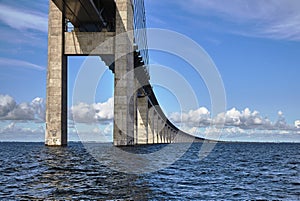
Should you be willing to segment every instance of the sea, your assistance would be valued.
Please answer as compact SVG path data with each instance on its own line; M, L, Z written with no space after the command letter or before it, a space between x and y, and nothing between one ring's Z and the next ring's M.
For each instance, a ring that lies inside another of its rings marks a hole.
M170 163L164 163L160 166L152 165L166 161L166 159L183 150L184 144L179 144L160 153L159 150L164 150L168 145L139 146L128 148L114 148L111 143L101 144L93 144L94 147L104 147L104 149L98 149L105 153L100 158L95 157L95 153L91 153L85 145L79 142L70 142L67 147L47 147L42 143L32 143L0 142L0 200L300 200L300 144L294 143L217 143L212 150L203 157L200 157L199 152L204 144L200 143L192 143L183 155L177 154L178 158ZM121 155L115 156L114 149L119 149L131 158L130 165L123 169L118 167ZM147 169L142 158L148 158L147 163L158 169ZM136 159L133 155L138 155L140 159ZM140 172L129 170L141 170ZM156 152L160 154L151 155ZM155 160L151 159L155 155Z

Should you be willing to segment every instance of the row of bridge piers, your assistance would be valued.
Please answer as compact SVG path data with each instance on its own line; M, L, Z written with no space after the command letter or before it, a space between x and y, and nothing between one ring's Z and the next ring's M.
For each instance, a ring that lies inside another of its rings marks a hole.
M135 140L136 138L136 144L147 144L168 143L172 143L174 140L179 130L169 125L166 118L157 111L155 106L151 105L149 100L147 96L144 97L139 97L138 100L137 118L136 133Z
M135 7L133 2L138 2L139 6L143 0L83 0L79 1L67 0L49 0L50 4L49 8L48 61L46 111L46 125L45 144L49 146L62 146L67 144L67 111L68 107L67 102L67 66L68 56L99 56L114 73L114 117L113 142L115 146L123 146L143 144L186 142L193 141L194 137L181 131L169 121L158 104L149 80L150 78L147 69L147 54L146 47L139 47L138 38L142 36L142 40L146 40L143 34L135 34L134 29L137 21L145 22L137 18L139 9ZM66 30L66 22L69 21L75 26L73 31Z

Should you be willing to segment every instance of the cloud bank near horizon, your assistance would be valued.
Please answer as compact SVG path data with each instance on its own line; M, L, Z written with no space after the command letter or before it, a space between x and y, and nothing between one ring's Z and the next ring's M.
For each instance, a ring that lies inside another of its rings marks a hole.
M212 118L208 109L202 106L201 108L184 113L178 113L178 112L170 114L170 120L176 124L180 124L186 127L197 127L201 128L215 125L224 125L224 127L234 127L245 130L249 130L253 129L260 130L277 130L296 131L300 129L296 126L287 123L282 111L279 111L277 121L273 122L266 117L264 117L256 110L252 111L248 108L243 109L245 110L240 111L235 108L233 108L223 113L218 114L216 117Z
M224 124L223 133L237 133L241 134L258 133L264 133L268 134L272 133L289 134L300 134L300 128L296 123L300 121L296 119L295 125L291 125L286 122L283 112L279 111L277 120L273 122L269 119L263 116L256 110L252 111L248 108L240 111L235 108L233 108L212 118L209 110L203 107L184 113L177 112L169 114L169 119L176 125L180 127L187 132L196 133L197 129L204 129L204 133L213 126ZM36 123L45 123L45 100L37 97L29 103L23 103L17 104L13 97L6 95L0 95L0 121L10 121L10 124L0 130L0 133L16 131L16 132L31 133L44 132L44 130L40 127L32 129L26 128L20 128L16 127L16 123L26 121ZM69 128L74 132L74 124L97 124L109 127L111 133L111 124L113 120L113 98L109 98L106 102L90 104L80 103L70 108L69 113L69 118L70 122ZM107 136L107 128L105 132ZM101 132L98 129L97 132Z

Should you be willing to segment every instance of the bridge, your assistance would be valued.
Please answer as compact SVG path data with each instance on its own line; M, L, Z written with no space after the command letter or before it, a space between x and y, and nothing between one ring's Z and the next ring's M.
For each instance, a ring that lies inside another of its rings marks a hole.
M48 58L46 120L45 144L49 146L62 146L67 145L67 66L67 60L68 56L80 55L85 56L95 55L100 57L114 74L114 115L113 144L116 146L125 146L147 144L190 142L194 140L201 141L205 139L195 137L184 132L179 129L166 117L158 103L150 82L150 78L147 66L149 62L148 49L147 49L145 9L143 0L49 0ZM101 48L96 48L106 40L114 38L112 43ZM121 34L123 37L115 37Z

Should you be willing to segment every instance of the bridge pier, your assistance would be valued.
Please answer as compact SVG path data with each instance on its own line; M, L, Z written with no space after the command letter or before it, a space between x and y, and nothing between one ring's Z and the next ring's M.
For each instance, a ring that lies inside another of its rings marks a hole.
M158 121L158 116L155 110L153 108L152 112L153 110L153 121L152 119L153 123L153 130L152 128L153 132L153 143L156 144L158 143L158 131L157 133L158 129L158 123L157 125Z
M157 128L157 143L162 143L162 131L163 127L162 124L162 120L159 114L158 113Z
M138 128L137 131L138 135L137 140L137 144L148 144L148 105L148 99L146 95L142 95L141 97L138 97L138 105L137 110L138 114L137 123Z
M168 131L167 124L165 124L164 127L164 134L163 132L164 138L164 143L168 143L168 141L167 137Z
M155 119L155 112L151 105L149 105L150 109L149 107L149 118L148 116L149 122L149 135L150 135L148 139L148 143L150 144L154 144L155 142L155 133L154 129L155 129L154 125Z
M165 124L164 135L164 143L167 143L168 142L167 135L168 131L167 124Z
M65 19L61 10L50 0L49 9L48 44L48 68L47 79L46 116L46 129L45 144L49 146L63 146L67 144L67 57L64 53L64 29Z
M134 145L134 122L135 100L136 100L134 96L135 92L135 80L133 71L134 67L133 40L134 37L132 32L128 32L133 30L134 25L133 18L133 9L132 5L131 0L116 0L116 19L115 23L116 35L121 34L127 32L127 34L120 37L116 37L115 44L115 58L120 58L115 61L115 67L114 71L115 75L114 100L114 124L113 137L114 145L117 146ZM120 79L122 81L120 84ZM128 54L126 53L131 52Z

